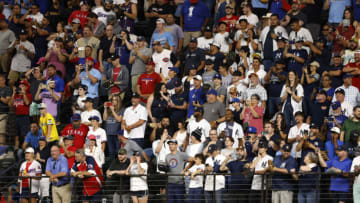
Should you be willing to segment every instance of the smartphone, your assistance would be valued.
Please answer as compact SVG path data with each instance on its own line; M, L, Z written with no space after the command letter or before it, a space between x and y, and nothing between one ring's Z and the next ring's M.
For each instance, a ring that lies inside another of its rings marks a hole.
M112 106L112 103L110 102L105 102L105 106L108 107Z
M78 51L84 51L85 49L85 47L78 47Z
M330 122L333 122L335 120L331 117L329 117L326 119Z

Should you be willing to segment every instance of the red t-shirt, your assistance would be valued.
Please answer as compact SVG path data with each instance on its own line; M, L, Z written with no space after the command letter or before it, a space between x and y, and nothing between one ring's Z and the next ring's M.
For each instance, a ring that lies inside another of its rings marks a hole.
M75 156L71 157L67 157L64 155L67 159L68 163L69 170L70 169L71 169L75 161ZM67 149L68 151L75 152L76 150L77 149L73 146L69 146ZM64 149L61 147L60 149L60 153L63 154L65 153Z
M140 76L138 80L137 84L140 85L141 94L151 94L154 92L156 85L162 81L162 80L159 74L155 72L151 73L153 74L149 74L145 73L141 75ZM145 103L148 101L141 98L141 101Z
M76 18L78 18L80 21L81 27L83 28L87 21L87 15L89 14L88 10L87 12L84 12L80 10L75 10L77 11L73 11L68 20L68 23L71 24L73 19Z
M118 76L121 70L121 67L115 67L113 70L113 81L116 82ZM111 89L111 94L119 93L120 92L120 88L116 87L118 86L113 86Z
M23 100L23 95L17 94L16 93L14 97L14 101L15 111L16 115L29 115L29 108L32 101L32 95L30 93L26 93L26 95L29 101L29 105L25 105L24 98Z
M74 129L72 125L73 124L68 124L63 130L61 134L62 137L64 137L68 135L74 135L74 139L73 146L77 149L83 148L88 131L89 130L87 126L83 124L82 123L78 129Z
M360 91L360 76L354 76L352 79L352 86L354 86L358 88ZM357 68L360 69L360 62L359 64L353 63L349 63L345 66L349 66L353 68Z
M227 32L229 32L230 28L230 27L234 27L236 26L236 22L235 24L231 24L231 21L235 20L233 21L237 22L239 18L240 17L233 15L229 18L226 16L225 16L221 18L220 18L219 22L226 22L227 24Z

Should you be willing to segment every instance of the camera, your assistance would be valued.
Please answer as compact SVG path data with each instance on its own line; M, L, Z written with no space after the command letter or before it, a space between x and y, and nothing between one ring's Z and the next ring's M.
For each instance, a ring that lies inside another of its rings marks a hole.
M16 94L19 94L21 92L21 88L20 87L16 87L16 91L15 89Z
M110 102L105 102L105 106L108 107L112 106L112 103Z

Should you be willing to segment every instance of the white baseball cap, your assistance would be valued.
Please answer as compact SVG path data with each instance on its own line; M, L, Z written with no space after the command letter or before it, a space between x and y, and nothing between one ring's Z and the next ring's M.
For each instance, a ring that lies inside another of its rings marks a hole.
M337 127L332 127L330 131L335 133L340 134L340 129Z
M28 147L27 149L26 147L25 153L33 153L33 155L35 151L34 150L32 147Z
M198 80L202 80L202 77L200 75L196 75L195 74L194 79Z

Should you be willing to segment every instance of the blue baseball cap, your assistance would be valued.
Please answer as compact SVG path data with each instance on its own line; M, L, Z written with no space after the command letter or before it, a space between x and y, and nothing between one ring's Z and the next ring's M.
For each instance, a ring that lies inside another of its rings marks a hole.
M339 108L340 106L341 108L341 103L338 101L334 101L336 102L333 102L331 106L333 110L335 110Z
M177 75L179 73L179 69L176 67L169 67L169 70L171 70L175 72L176 72Z
M348 73L347 72L344 76L343 74L343 79L350 78L348 77L352 77L354 76Z
M74 116L71 117L71 121L77 121L81 120L81 118L80 114L76 113L72 115Z
M94 115L95 116L91 116L88 120L90 121L93 120L100 121L100 118L98 116Z
M248 126L247 132L249 133L256 134L257 133L257 129L254 127L250 126L249 128Z
M217 73L213 76L213 79L220 79L221 81L222 77L221 74Z
M240 99L236 98L233 98L231 102L231 103L235 103L236 102L240 103Z
M213 95L217 96L217 93L215 89L210 89L207 93L207 95L213 94Z
M39 142L41 140L42 141L46 141L46 137L44 136L40 136L39 138Z
M182 83L180 79L179 78L175 78L174 81L174 86L177 87L183 86L182 85Z

